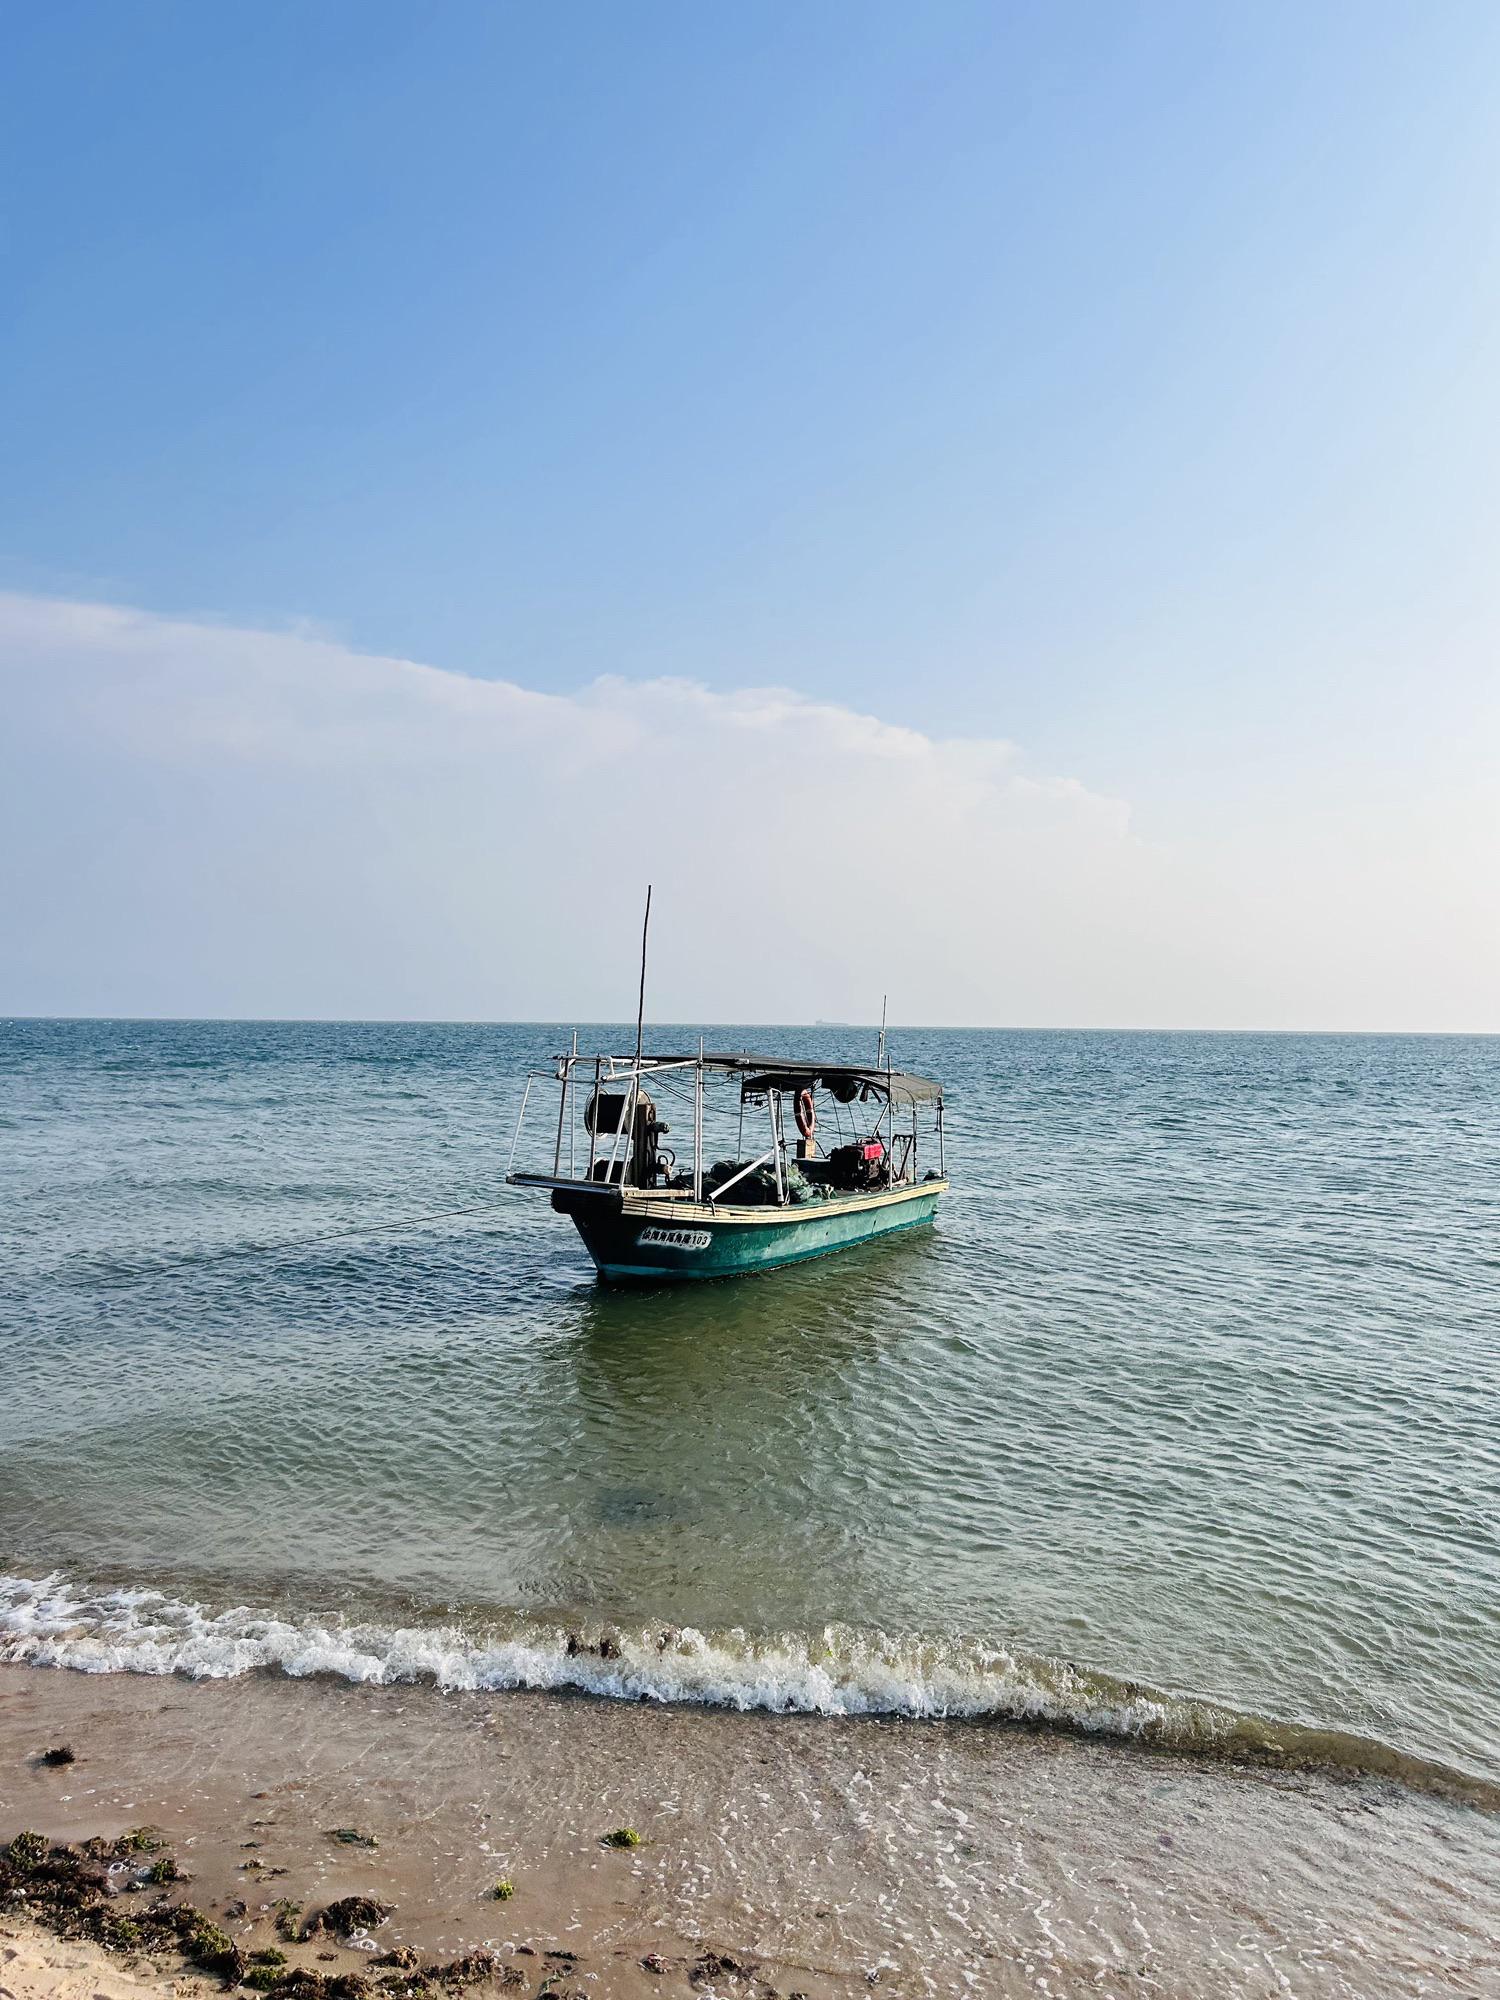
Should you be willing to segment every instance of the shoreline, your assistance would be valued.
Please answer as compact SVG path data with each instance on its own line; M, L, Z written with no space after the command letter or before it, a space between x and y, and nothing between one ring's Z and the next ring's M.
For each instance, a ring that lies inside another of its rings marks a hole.
M0 1664L220 1680L271 1670L304 1681L320 1678L457 1693L545 1691L621 1701L791 1714L957 1721L1060 1733L1237 1765L1322 1772L1335 1782L1368 1776L1500 1816L1500 1780L1342 1724L1289 1720L1069 1660L959 1640L927 1641L831 1623L815 1634L714 1631L519 1611L476 1625L301 1615L285 1604L274 1610L241 1603L217 1612L165 1588L116 1582L83 1587L55 1572L45 1577L0 1576Z
M378 1941L441 1962L488 1949L523 1978L512 1990L621 1994L852 1995L1147 1993L1183 2000L1286 1978L1299 1996L1470 1995L1500 1970L1500 1830L1490 1816L1377 1778L1343 1779L968 1722L747 1714L547 1693L464 1693L263 1675L218 1681L0 1666L0 1846L24 1827L70 1842L154 1825L192 1882L185 1892L247 1950L275 1946L275 1904L286 1898L310 1911L350 1894L395 1905ZM27 1944L20 2000L70 2000L75 1967L35 1967ZM359 1969L372 1953L337 1945L322 1973ZM615 1827L637 1829L643 1845L619 1851L601 1843ZM76 1763L47 1768L39 1753L65 1742ZM338 1827L374 1838L373 1848L338 1840Z

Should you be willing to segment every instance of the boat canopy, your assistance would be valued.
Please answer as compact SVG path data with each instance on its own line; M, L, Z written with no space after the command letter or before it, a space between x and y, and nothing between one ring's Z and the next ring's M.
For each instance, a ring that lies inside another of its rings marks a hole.
M743 1094L760 1095L772 1090L794 1093L821 1085L845 1103L859 1097L874 1097L911 1105L942 1103L942 1083L910 1073L865 1065L850 1065L813 1060L795 1061L747 1052L705 1052L700 1059L704 1068L741 1076ZM698 1055L678 1056L648 1056L642 1068L658 1063L669 1066L698 1064Z
M773 1191L778 1206L794 1205L810 1187L825 1201L919 1184L917 1159L923 1125L936 1137L938 1172L927 1180L943 1178L944 1091L940 1082L885 1065L737 1050L608 1055L580 1053L575 1035L572 1048L554 1056L552 1070L529 1072L507 1167L507 1181L602 1199L631 1189L715 1204L756 1175L760 1179L736 1196L739 1205L757 1205L757 1187ZM546 1078L561 1086L548 1172L515 1172L515 1160L533 1084ZM676 1149L661 1142L673 1130L660 1114L683 1109L683 1085L692 1094L691 1167L679 1167ZM819 1106L801 1101L818 1090L833 1098L831 1126L838 1140L826 1150L815 1141ZM747 1113L750 1126L763 1122L770 1146L753 1158L746 1157ZM729 1081L730 1091L706 1091L711 1076ZM795 1098L796 1156L790 1130ZM587 1162L579 1154L580 1137L587 1139Z

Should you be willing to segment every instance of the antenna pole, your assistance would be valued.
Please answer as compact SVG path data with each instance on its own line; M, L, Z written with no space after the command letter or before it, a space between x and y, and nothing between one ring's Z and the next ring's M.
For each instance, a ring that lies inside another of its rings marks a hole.
M640 979L639 988L635 1066L638 1076L642 1057L644 1003L647 957L647 942L651 903L652 886L648 884L642 934Z
M887 1032L886 1025L888 996L882 995L882 1013L878 1044L877 1067L882 1068L886 1067L886 1048Z

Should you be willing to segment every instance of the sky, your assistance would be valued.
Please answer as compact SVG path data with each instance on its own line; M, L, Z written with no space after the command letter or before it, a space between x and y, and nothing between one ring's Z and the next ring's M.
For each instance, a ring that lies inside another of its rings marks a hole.
M486 5L0 2L0 1010L16 1013L615 1019L631 1014L643 885L656 884L651 1012L673 1021L855 1019L983 1025L1500 1031L1500 120L1500 11L1487 4L1142 4Z

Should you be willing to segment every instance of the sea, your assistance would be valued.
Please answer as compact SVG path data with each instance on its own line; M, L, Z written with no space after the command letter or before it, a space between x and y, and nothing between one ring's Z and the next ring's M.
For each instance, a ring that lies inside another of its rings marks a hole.
M890 1059L945 1084L947 1193L933 1227L772 1274L700 1286L617 1289L599 1283L570 1222L504 1178L526 1077L571 1043L568 1024L0 1021L0 1661L124 1674L313 1676L469 1690L547 1689L714 1708L1005 1720L1095 1740L1376 1773L1494 1807L1500 1794L1500 1038L895 1030ZM651 1025L647 1051L750 1046L793 1057L871 1061L866 1030ZM533 1083L520 1159L551 1158L556 1085ZM631 1028L581 1027L580 1048L629 1049Z

